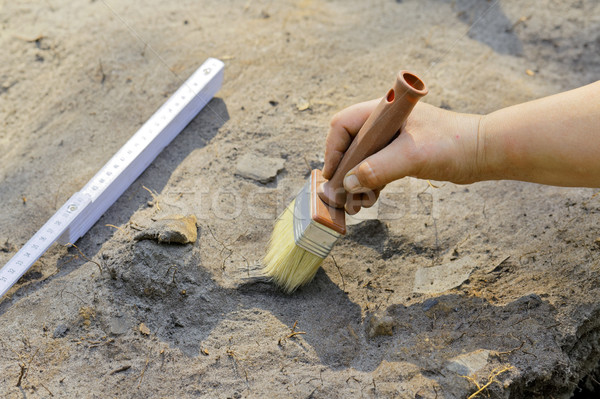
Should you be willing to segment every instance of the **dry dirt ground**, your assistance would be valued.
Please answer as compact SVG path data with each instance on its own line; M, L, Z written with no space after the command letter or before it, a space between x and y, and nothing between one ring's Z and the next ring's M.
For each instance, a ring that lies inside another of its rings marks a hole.
M287 296L257 275L274 219L305 181L310 169L321 165L328 120L338 109L385 94L398 69L411 69L427 82L430 92L424 101L457 111L481 113L583 85L599 78L600 65L600 3L596 1L378 0L374 1L248 0L204 1L28 0L0 2L0 264L4 264L73 193L80 189L160 105L208 57L218 57L226 63L224 88L77 244L79 249L54 246L0 302L0 390L6 398L164 398L168 397L247 398L459 398L467 396L501 398L562 398L589 393L599 387L600 291L599 197L596 190L547 187L516 182L488 182L465 186L405 179L388 188L377 211L358 224L338 243L311 284ZM153 218L177 213L197 216L199 236L194 244L179 245L133 240L136 226L147 226ZM284 159L284 168L266 185L236 174L236 163L244 155ZM419 287L417 276L434 275L431 284Z

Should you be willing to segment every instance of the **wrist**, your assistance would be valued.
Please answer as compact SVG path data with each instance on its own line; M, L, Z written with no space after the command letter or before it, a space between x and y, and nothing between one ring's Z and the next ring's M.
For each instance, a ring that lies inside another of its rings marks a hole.
M508 162L506 156L506 152L503 148L500 135L495 130L496 126L490 113L485 115L478 115L479 119L477 128L476 163L476 171L477 176L476 181L493 180L497 180L506 179L510 170L507 166Z

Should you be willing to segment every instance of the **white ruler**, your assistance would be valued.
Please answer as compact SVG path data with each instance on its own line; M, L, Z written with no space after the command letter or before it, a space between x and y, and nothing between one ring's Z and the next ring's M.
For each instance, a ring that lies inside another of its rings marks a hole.
M4 295L47 249L56 241L62 244L73 243L88 231L104 213L151 163L164 147L168 145L212 98L220 88L223 80L224 63L210 57L150 118L80 191L74 194L8 262L0 271L0 298Z

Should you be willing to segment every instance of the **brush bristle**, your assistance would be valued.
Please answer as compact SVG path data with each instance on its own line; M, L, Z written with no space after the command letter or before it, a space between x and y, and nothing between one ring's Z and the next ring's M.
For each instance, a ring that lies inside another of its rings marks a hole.
M294 223L293 216L295 200L294 199L278 219L275 224L274 229L269 244L269 248L264 260L264 264L263 273L268 276L283 290L287 293L291 293L301 286L308 283L313 279L324 259L296 245L294 240L293 227Z

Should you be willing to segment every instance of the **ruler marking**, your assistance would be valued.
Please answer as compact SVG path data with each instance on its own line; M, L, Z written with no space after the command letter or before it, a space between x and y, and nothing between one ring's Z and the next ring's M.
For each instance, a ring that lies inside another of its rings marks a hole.
M73 195L25 244L0 270L0 299L18 280L46 251L57 240L63 243L73 243L88 230L145 169L171 140L177 135L210 100L220 88L223 78L224 63L212 58L206 61L141 127L121 148L90 180L81 190ZM200 89L193 90L192 85Z

